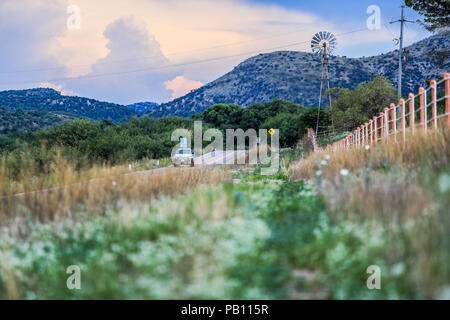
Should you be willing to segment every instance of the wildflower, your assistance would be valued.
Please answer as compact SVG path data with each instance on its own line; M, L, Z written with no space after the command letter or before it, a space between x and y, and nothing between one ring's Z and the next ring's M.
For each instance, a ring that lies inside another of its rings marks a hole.
M321 176L322 175L322 171L321 170L317 170L316 172L316 176Z
M342 176L347 176L349 174L349 170L347 169L342 169L341 168L340 173Z
M391 269L391 274L395 276L399 276L403 274L405 270L405 267L403 263L396 263Z
M331 158L330 155L326 155L325 158L328 162Z
M442 174L439 178L438 183L439 188L442 193L447 192L449 189L450 191L450 175L446 174Z
M117 186L117 182L115 181L113 181L112 184L115 188Z
M320 164L323 166L327 166L328 162L325 160L321 160Z
M369 144L368 146L367 144L365 147L366 150L369 150L370 148Z

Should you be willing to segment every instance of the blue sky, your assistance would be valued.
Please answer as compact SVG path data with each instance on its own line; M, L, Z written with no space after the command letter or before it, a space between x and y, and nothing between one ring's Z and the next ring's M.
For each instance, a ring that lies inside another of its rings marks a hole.
M382 26L392 33L392 38L398 38L400 30L399 23L391 24L389 22L400 18L401 11L400 7L403 1L399 0L317 0L308 1L301 0L251 0L250 2L269 5L276 4L294 10L308 11L338 25L347 30L353 30L365 28L368 15L365 10L371 5L376 5L380 7L382 23L389 24ZM393 50L396 48L395 44L391 39L381 43L367 44L363 46L357 45L338 49L337 54L352 57L369 56ZM410 32L417 35L412 39L406 39L405 44L407 45L430 35L421 25L417 24L406 23L404 32L406 38ZM406 19L412 21L423 20L423 17L411 9L407 7L404 10Z
M389 21L399 18L401 1L395 0L342 0L338 1L326 0L296 1L278 0L104 0L0 0L0 42L8 45L0 50L0 90L17 89L36 87L51 87L69 95L77 95L124 104L142 101L167 102L225 74L245 59L257 54L281 50L292 50L310 52L310 40L317 31L326 30L336 34L338 42L336 54L350 57L371 56L396 49L393 39L399 35L399 24L389 25ZM368 30L365 23L369 16L366 12L369 5L376 5L380 7L382 26L380 30ZM418 41L429 35L421 26L408 24L405 30L405 45ZM68 21L74 17L68 7L75 4L79 11L79 28L69 28ZM404 13L409 20L421 18L408 7ZM355 33L344 33L359 30Z

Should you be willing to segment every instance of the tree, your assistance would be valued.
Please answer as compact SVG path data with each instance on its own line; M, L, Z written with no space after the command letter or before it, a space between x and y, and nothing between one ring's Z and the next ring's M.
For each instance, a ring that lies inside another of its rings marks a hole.
M435 31L439 29L448 28L450 25L450 1L446 0L405 0L405 4L422 15L425 16L424 23L425 28L430 31Z
M316 108L305 108L300 112L301 116L302 122L305 126L305 128L312 128L315 130L317 123L318 109ZM330 117L330 112L331 108L323 108L325 109L321 109L320 113L319 122L319 128L323 128L327 127L331 124Z
M396 90L392 85L389 80L381 76L377 76L373 81L360 83L353 91L345 88L340 89L331 114L332 119L336 129L344 131L351 129L365 122L382 111L385 107L389 107L390 103L398 101L398 96Z
M279 138L280 146L283 147L288 147L294 145L300 137L304 135L306 131L305 125L302 121L301 115L296 115L289 113L281 113L268 119L262 124L262 128L268 129L278 129L280 134Z
M203 120L218 129L221 128L235 128L240 122L241 117L243 108L233 104L217 104L210 107L204 111L203 116Z

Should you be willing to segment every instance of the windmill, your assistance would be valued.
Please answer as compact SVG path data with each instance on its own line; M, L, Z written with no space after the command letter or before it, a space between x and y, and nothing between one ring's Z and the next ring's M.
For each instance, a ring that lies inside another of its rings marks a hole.
M329 82L328 65L328 56L335 50L337 45L337 41L334 35L329 32L325 31L320 31L314 35L311 41L311 48L312 52L316 54L322 58L322 66L321 79L319 99L318 112L317 122L316 129L316 136L318 131L320 111L322 99L326 88L330 88ZM331 95L329 98L329 104L331 107Z

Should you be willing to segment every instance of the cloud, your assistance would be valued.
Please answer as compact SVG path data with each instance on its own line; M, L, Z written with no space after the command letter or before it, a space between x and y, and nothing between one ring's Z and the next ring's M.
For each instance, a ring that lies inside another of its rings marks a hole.
M9 83L5 85L0 85L0 90L15 88L25 86L13 83L27 81L39 81L47 78L64 76L67 71L66 66L57 59L70 53L58 45L57 37L64 36L65 16L65 5L57 0L40 1L28 0L19 1L11 0L1 0L0 5L0 41L2 45L0 52L0 83ZM23 72L29 70L37 70L30 72ZM27 83L27 87L33 83Z
M100 59L91 67L92 71L85 76L86 78L72 81L71 87L88 96L103 100L112 101L123 104L127 104L137 101L153 101L160 102L170 99L170 92L165 88L164 83L175 76L173 70L161 70L160 68L169 62L162 52L159 45L154 36L147 31L146 25L143 21L139 21L132 17L118 18L105 28L104 37L108 40L106 46L109 52L105 57ZM129 73L130 69L141 71Z
M188 93L192 90L196 89L204 85L201 81L196 81L188 79L183 76L178 76L173 79L169 81L164 82L166 88L172 91L172 96L170 98L175 99Z
M63 87L63 85L59 85L48 82L43 82L38 85L39 88L50 88L55 90L59 92L63 95L70 96L79 96L75 92L69 89Z
M104 33L105 28L114 21L125 16L132 16L138 21L145 21L148 33L153 35L160 45L162 53L174 64L180 64L197 60L205 60L220 56L236 56L218 61L172 68L179 75L183 74L188 78L208 82L228 71L242 60L268 48L304 40L306 44L290 47L294 50L306 50L311 36L322 23L314 14L288 9L274 5L264 5L241 0L169 0L165 1L153 0L136 0L120 1L98 0L78 0L77 4L81 9L82 22L79 30L69 32L59 39L62 47L73 49L75 53L66 64L72 75L85 75L91 71L86 68L79 68L79 64L92 64L108 54L107 39ZM251 52L247 55L241 55L246 52Z

